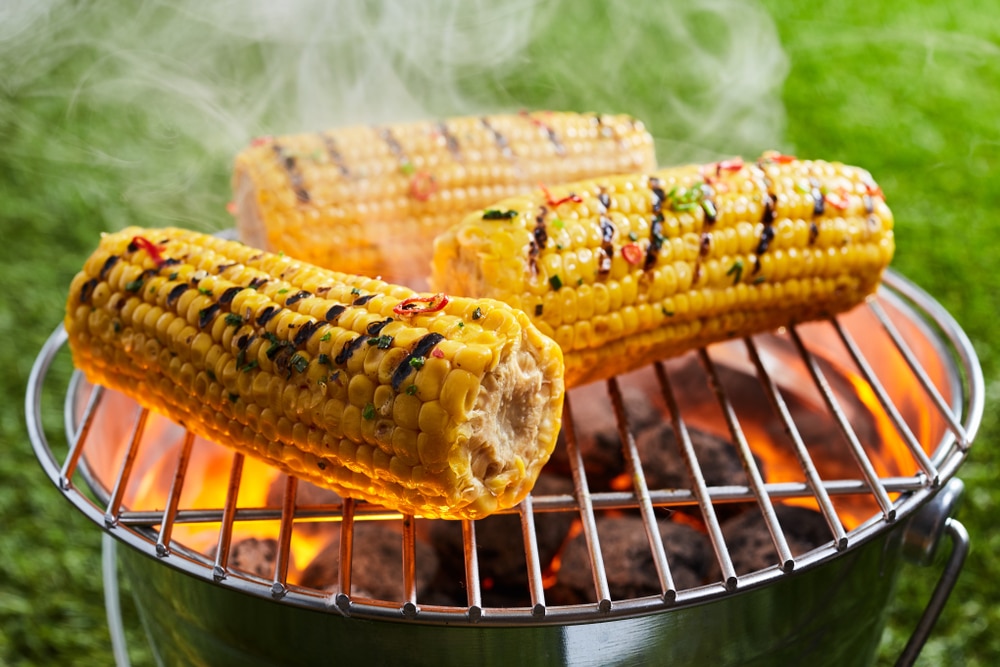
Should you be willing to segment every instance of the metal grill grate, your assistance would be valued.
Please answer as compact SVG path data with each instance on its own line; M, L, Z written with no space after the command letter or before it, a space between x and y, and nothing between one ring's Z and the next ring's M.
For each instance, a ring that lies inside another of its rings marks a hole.
M42 425L42 389L66 336L61 327L54 332L34 363L26 399L29 434L39 460L54 484L78 509L118 539L178 570L248 593L294 605L366 618L485 624L565 623L619 616L634 616L701 602L775 580L834 558L875 536L919 507L956 473L977 430L983 410L983 379L972 347L959 327L928 295L891 272L877 298L846 317L700 350L694 353L715 398L728 435L747 473L745 485L709 486L690 434L691 424L677 396L682 393L669 363L655 363L651 369L691 481L689 488L649 488L623 396L622 377L606 382L608 400L614 413L632 489L591 491L577 434L583 415L574 415L575 392L568 394L563 432L575 493L530 496L511 512L520 515L530 605L514 608L484 605L476 538L477 522L463 521L464 581L467 598L464 606L431 605L418 599L416 577L418 518L402 517L402 599L376 600L351 596L355 522L401 518L376 507L347 499L332 505L297 504L298 480L287 477L280 507L241 507L237 501L243 478L244 456L233 453L225 504L215 508L182 508L180 501L196 439L188 432L172 464L173 481L163 509L124 506L125 491L144 441L148 412L139 409L109 489L91 472L87 453L108 445L89 435L105 407L105 390L88 386L76 372L66 393L64 410L69 449L62 461L53 454ZM594 587L593 604L547 604L543 563L537 546L536 515L564 511L578 517L591 562ZM625 510L641 516L661 593L637 598L613 599L595 517L605 510ZM804 481L767 482L756 460L753 441L737 406L740 397L727 388L723 375L734 357L741 359L773 410L767 419L775 420L788 437ZM855 474L836 478L824 476L787 403L786 366L798 363L846 444ZM871 445L856 433L840 392L831 385L830 370L847 365L860 380L862 389L876 401L909 454L912 473L879 476ZM722 576L715 582L687 589L677 584L670 566L670 546L662 543L655 514L665 509L697 509ZM333 593L300 586L287 580L294 523L308 521L340 522L340 575ZM762 515L774 549L774 567L738 575L721 528L719 508L732 503L754 504ZM272 576L266 579L231 567L233 527L241 522L279 520L278 545ZM829 542L807 553L793 554L774 505L791 500L814 502L829 529ZM174 527L181 524L220 524L213 554L198 553L173 540ZM920 397L923 414L938 425L929 440L917 435L893 391L901 384ZM848 528L835 499L863 497L877 509L866 519ZM907 377L880 377L881 360L895 358L894 374L907 368ZM937 378L928 369L928 358L942 369Z

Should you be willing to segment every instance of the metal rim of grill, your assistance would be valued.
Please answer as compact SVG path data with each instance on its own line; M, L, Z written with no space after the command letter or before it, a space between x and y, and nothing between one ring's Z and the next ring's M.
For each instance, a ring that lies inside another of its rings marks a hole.
M984 407L984 380L973 347L961 328L934 299L907 280L889 270L877 297L865 305L878 323L879 332L905 361L931 408L939 413L946 426L942 440L928 453L914 435L848 329L836 317L827 322L908 447L917 472L910 476L880 477L829 386L822 367L799 328L787 329L787 343L800 357L849 446L858 475L847 479L821 479L775 382L775 371L762 360L755 337L732 343L744 345L761 386L794 444L805 482L765 482L729 397L719 381L712 347L695 352L713 388L748 477L746 486L707 486L703 477L665 364L652 365L692 481L691 489L647 489L616 377L606 383L633 482L632 491L591 492L574 433L573 392L567 398L563 429L574 485L574 495L531 495L512 511L520 515L531 605L512 609L483 605L474 521L462 521L467 605L454 607L422 604L416 593L415 564L416 518L402 516L403 600L371 600L350 596L353 522L401 516L348 498L336 505L306 506L296 504L297 481L290 476L284 489L282 507L237 507L244 457L234 451L226 504L216 509L180 509L178 504L194 437L188 432L175 465L176 472L164 511L146 511L124 508L122 499L143 434L147 412L140 409L113 488L107 489L88 474L85 449L101 445L86 440L104 390L88 386L77 370L65 394L64 417L69 449L62 463L53 454L42 425L42 392L49 370L67 338L61 326L54 331L35 360L25 397L28 431L35 453L51 481L74 506L118 540L182 572L227 587L284 603L361 618L455 624L510 625L575 622L643 615L698 603L762 585L821 564L868 541L913 513L951 479L967 454L980 423ZM547 605L536 540L534 515L554 511L578 512L591 561L596 600L595 604ZM611 598L594 513L606 509L636 509L643 521L660 584L661 594L629 599ZM655 526L654 508L685 505L699 508L722 576L721 582L683 589L674 584L665 547ZM293 523L304 519L340 522L341 531L339 580L333 593L289 584L287 578ZM776 565L763 570L737 576L716 515L717 503L754 502L764 518L775 549ZM266 579L233 568L227 563L235 522L279 520L278 550L272 578ZM774 510L775 501L803 498L814 500L830 528L830 542L807 553L793 556ZM949 405L900 332L890 312L897 312L923 331L952 372ZM221 524L215 558L191 550L171 540L172 528L179 523ZM850 531L845 529L831 498L866 494L873 498L880 511ZM76 407L81 392L90 392L81 415ZM76 482L81 477L96 501Z

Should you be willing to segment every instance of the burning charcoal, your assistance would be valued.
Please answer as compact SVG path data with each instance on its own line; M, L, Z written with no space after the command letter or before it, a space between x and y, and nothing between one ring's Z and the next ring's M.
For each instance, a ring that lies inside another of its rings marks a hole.
M530 606L528 575L520 514L505 514L491 516L475 522L477 551L482 595L485 603L494 606ZM442 589L450 592L453 599L449 604L466 604L467 597L463 587L465 569L463 532L461 522L436 521L431 523L430 539L437 549L442 563L441 574L448 580L439 582ZM544 571L559 550L577 514L574 510L553 512L534 512L534 520L540 567ZM542 472L532 492L532 496L573 494L573 485L570 479Z
M623 473L625 466L618 426L612 403L605 383L598 383L574 389L570 396L574 415L576 442L581 454L590 485L596 489L609 487L609 481ZM635 433L663 420L662 415L645 391L635 386L624 384L620 388L630 430ZM571 467L564 436L560 435L559 441L547 466L548 470L569 474Z
M228 564L229 568L241 571L267 579L271 579L274 575L277 556L278 542L274 539L266 539L248 538L236 542L230 552Z
M636 437L636 445L648 488L653 489L690 489L692 484L691 478L681 453L674 430L669 423L660 423L639 433ZM703 431L691 429L689 433L699 466L708 486L747 485L747 479L740 457L735 447L727 440Z
M762 515L758 510L750 509L735 517L724 522L721 527L736 573L741 575L779 565L779 557ZM832 535L822 514L812 509L789 505L777 504L775 511L792 555L799 556L832 540ZM721 578L717 563L713 561L712 578Z
M369 521L358 521L353 524L354 537L351 568L351 597L362 597L380 600L402 601L404 597L402 534L397 522ZM338 529L331 540L302 573L300 585L321 590L334 590L338 584L340 557L340 532ZM438 558L433 548L418 536L416 541L415 568L416 585L418 601L425 594L438 569Z
M636 516L599 516L596 521L608 583L612 599L624 599L658 594L662 592L652 553L642 519ZM687 525L660 518L658 523L667 561L676 587L680 590L702 585L712 559L710 543L705 535ZM557 604L576 604L596 601L591 563L584 535L581 533L568 543L561 560L557 583L548 593L551 602Z

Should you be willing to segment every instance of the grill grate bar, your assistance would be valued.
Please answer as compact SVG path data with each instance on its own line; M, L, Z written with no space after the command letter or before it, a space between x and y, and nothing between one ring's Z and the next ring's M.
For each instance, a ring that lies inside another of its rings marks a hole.
M788 329L794 343L807 367L829 410L834 417L847 441L852 455L868 483L870 491L879 505L885 519L890 522L895 521L896 511L872 464L842 408L836 399L831 388L814 355L807 349L798 332L793 326Z
M180 497L186 477L194 441L194 434L189 431L185 431L184 441L178 459L173 481L169 490L166 504L161 520L156 542L156 551L158 556L163 557L170 553L170 546L173 528L177 516Z
M776 412L784 425L786 434L790 437L797 457L806 477L807 482L830 529L837 549L842 550L847 547L848 541L843 525L836 510L833 505L827 487L823 482L803 440L777 384L765 366L756 346L750 338L745 338L744 342L757 373L758 378ZM770 497L779 496L765 485Z
M415 531L415 518L411 515L404 515L402 519L402 547L404 598L402 610L404 615L411 618L416 616L418 612L416 601L416 591L417 587L416 580L415 551L416 536Z
M851 336L838 320L832 318L831 323L838 334L855 363L876 395L881 405L888 415L910 451L930 481L931 486L935 488L940 484L940 476L936 467L931 461L919 443L880 381Z
M706 350L702 347L699 351L699 358L707 374L740 457L753 493L764 518L768 531L780 559L779 567L784 571L791 571L794 567L794 559L783 531L777 518L771 498L767 495L763 478L740 424L731 401L720 379L717 368Z
M97 385L92 387L80 426L74 438L67 457L60 470L59 479L59 485L62 490L66 490L72 487L72 478L77 468L83 450L83 446L95 421L98 406L104 395L105 390L103 386Z
M532 496L528 494L520 504L519 508L528 574L529 593L532 607L532 615L541 616L545 614L545 603L544 584L539 557L537 535L535 527Z
M735 590L738 580L730 554L725 544L725 540L702 472L698 463L690 436L682 416L663 363L658 361L654 366L661 390L669 410L674 430L692 481L693 492L704 519L710 540L722 573L725 588L730 591Z
M478 563L478 553L476 545L476 535L475 522L464 518L462 524L466 581L468 613L472 620L479 620L482 610L481 587Z
M969 436L943 398L924 368L882 306L876 300L870 300L868 304L870 309L878 319L898 350L901 354L925 391L947 422L950 429L956 436L962 449L967 449L971 444Z
M582 528L591 562L599 610L607 613L611 608L610 592L594 515L594 509L581 453L577 444L572 414L571 401L568 395L564 401L563 432L568 455L582 523Z
M213 578L217 581L224 579L227 575L228 566L234 521L236 513L236 507L244 463L244 455L234 452L228 485L225 505L223 509L215 559L213 569Z
M350 611L351 578L353 550L353 526L355 518L356 502L350 498L344 498L343 505L343 512L340 530L338 579L339 590L334 599L336 606L346 613Z
M632 474L633 485L640 512L652 552L654 565L658 576L663 598L667 601L676 600L677 590L666 557L657 521L634 438L629 427L628 419L623 403L622 395L617 379L613 378L607 381L608 392L611 399L627 468Z
M117 517L121 510L125 490L129 481L149 413L148 408L141 408L137 415L125 456L120 467L113 489L110 500L104 515L105 524L110 527L117 524Z
M272 597L279 599L287 593L287 578L290 559L290 549L293 530L293 525L298 484L298 479L290 475L286 479L283 496L281 516L278 539L278 547L276 555L271 590Z

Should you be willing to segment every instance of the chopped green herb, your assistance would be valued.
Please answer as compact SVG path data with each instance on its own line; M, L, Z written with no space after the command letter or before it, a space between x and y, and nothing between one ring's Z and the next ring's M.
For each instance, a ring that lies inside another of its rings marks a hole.
M353 288L352 288L350 293L355 296L357 296L361 294L361 290L359 288L355 287Z
M245 373L250 371L258 367L258 360L254 359L248 363L243 366L240 370Z
M376 414L375 406L371 403L367 403L363 409L362 415L365 420L372 420L375 418Z
M733 264L729 269L726 274L733 277L733 284L735 285L739 283L742 277L744 265L742 260L736 260Z
M459 321L458 324L458 328L464 328L464 322Z
M155 295L157 290L155 286L150 286L148 293L152 295Z
M673 317L675 313L674 312L674 311L667 310L666 308L661 308L661 311L664 316L669 317Z
M472 318L473 320L477 320L481 318L482 316L482 311L480 307L478 307L473 311Z
M422 368L425 364L426 358L421 356L416 357L412 357L409 361L411 367L418 370Z
M279 292L276 292L280 295L286 294L289 290L290 289L284 288L281 289L277 291Z
M297 372L300 373L304 372L308 366L308 359L297 352L291 358L289 362L290 367Z
M502 211L498 209L488 209L483 212L482 219L485 220L510 220L518 216L518 212L515 210L508 210Z
M553 290L559 290L563 284L561 279L559 275L554 275L548 280Z
M332 337L332 332L328 331L324 333L324 335L320 338L320 342L325 342L329 341Z
M630 231L628 235L629 239L633 242L638 241L639 237L636 231Z
M120 321L116 319L112 322L114 332L118 334L121 330L122 326Z
M332 366L330 358L327 354L320 353L317 358L317 363L321 365L328 366Z
M389 349L391 346L393 341L393 337L389 335L384 335L376 337L369 338L366 343L371 346L375 346L379 349Z
M753 284L756 285L760 284L766 281L766 277L762 275L758 276L754 279Z
M169 274L168 279L172 281L177 279L179 275L178 272L171 272L173 273Z
M565 222L558 218L554 218L549 222L554 228L559 229L563 229L565 226Z
M417 386L414 384L410 384L406 389L406 394L411 396L416 394L418 390Z
M583 285L583 278L581 277L577 279L577 286L579 286Z
M202 287L198 287L198 290L201 294L206 295L212 295L212 290L209 288Z
M225 317L225 324L232 326L237 327L243 324L244 320L241 316L235 313L228 313Z
M564 248L562 244L561 243L557 243L556 245L556 249L558 250L562 250Z
M413 164L409 161L405 161L400 165L399 170L403 175L410 176L414 174L415 168Z
M125 289L130 292L135 292L139 291L142 287L144 281L141 279L137 279L126 284Z

